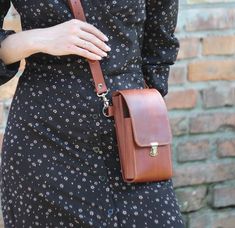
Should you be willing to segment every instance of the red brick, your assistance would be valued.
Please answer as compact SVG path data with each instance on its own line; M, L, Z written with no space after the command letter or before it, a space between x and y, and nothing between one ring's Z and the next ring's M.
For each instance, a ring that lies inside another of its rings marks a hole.
M185 66L172 66L170 69L170 73L168 83L169 81L169 85L181 84L185 83L186 79L186 70Z
M193 185L211 183L217 182L234 179L235 175L235 161L227 162L223 162L223 163L212 161L214 162L208 163L194 164L190 164L183 166L182 165L176 168L174 168L174 175L173 179L175 187Z
M216 8L218 9L202 9L188 10L188 15L190 15L187 19L185 29L186 27L186 31L192 31L207 30L211 29L212 30L226 29L233 28L235 27L235 9L232 8L230 9Z
M176 30L175 28L175 33L179 33L182 29L181 27L180 29L180 23L177 23Z
M235 220L235 214L234 210L228 211L222 212L224 211L217 211L217 212L210 210L200 210L200 211L192 213L189 216L189 226L187 227L194 228L234 228Z
M203 107L208 108L218 107L227 106L231 106L235 105L235 88L232 88L228 86L226 87L219 86L221 87L213 87L202 90L202 95Z
M177 154L177 158L178 162L194 161L199 160L204 160L208 158L210 153L210 145L209 140L201 140L199 141L188 141L184 143L179 143L176 148Z
M11 99L13 96L15 92L16 87L19 79L18 77L15 77L13 78L5 84L1 86L0 87L0 101L8 99Z
M197 100L197 91L192 89L188 89L188 90L175 91L171 91L166 95L165 99L168 110L175 109L190 109L194 107L195 107Z
M189 58L196 57L199 55L200 45L200 39L198 38L184 38L179 40L180 42L180 48L179 53L177 57L178 60L185 59Z
M4 223L2 214L1 212L0 219L0 227L4 228L2 227L4 227Z
M20 16L17 11L16 11L14 7L11 7L9 10L9 11L4 20L3 27L4 28L11 29L17 31L21 31L22 29L21 25Z
M200 133L215 132L221 129L223 130L225 128L229 127L234 128L235 126L235 113L213 113L209 114L199 114L198 116L190 118L189 129L190 127L190 133Z
M213 188L213 199L212 203L214 207L222 207L235 206L235 186L223 186L217 187L217 186Z
M198 210L203 207L204 207L206 203L205 199L206 197L207 189L205 186L201 186L199 187L191 188L187 188L177 189L176 192L177 198L179 202L181 212L189 212Z
M204 61L200 61L194 62L189 64L188 71L188 79L191 81L198 81L219 80L235 80L235 60L202 60Z
M216 145L217 143L217 156L221 158L224 157L235 157L235 139L227 139L225 140L217 140Z
M1 153L2 147L3 137L4 133L0 132L0 151Z
M212 222L211 227L222 228L234 228L235 220L235 215L234 210L230 210L232 211L228 211L225 213L223 213L219 212L221 213L217 216L214 216Z
M26 63L25 60L26 59L23 59L20 64L19 71L23 72L25 68Z
M184 117L176 117L172 118L171 116L170 121L172 132L172 134L176 136L183 135L188 133L188 119Z
M203 55L231 55L235 54L235 37L234 35L232 36L212 36L203 38Z
M4 125L3 124L3 123L4 109L3 104L4 103L0 102L0 126Z
M197 212L191 213L189 215L189 220L188 225L189 223L188 227L193 228L212 228L211 225L212 213L211 215L210 211L203 211L205 210Z
M4 104L4 108L5 112L9 113L10 107L11 107L12 99L9 99L5 101Z
M222 3L234 1L232 0L187 0L185 1L189 4L198 4L205 3L203 4L208 3L219 3L224 2Z

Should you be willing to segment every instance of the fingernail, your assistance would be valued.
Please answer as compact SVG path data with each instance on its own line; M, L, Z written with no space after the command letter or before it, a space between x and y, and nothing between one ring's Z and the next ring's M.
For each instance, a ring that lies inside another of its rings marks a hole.
M107 41L110 39L106 36L104 36L104 40Z
M107 51L110 51L112 49L108 46L106 46Z

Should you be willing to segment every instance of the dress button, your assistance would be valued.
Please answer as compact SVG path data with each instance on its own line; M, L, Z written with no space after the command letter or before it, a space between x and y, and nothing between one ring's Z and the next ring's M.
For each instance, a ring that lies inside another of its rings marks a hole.
M97 148L96 146L92 148L94 152L97 152L97 154L100 150L98 146Z
M101 181L105 181L106 179L106 177L104 176L99 176L99 178Z
M92 114L92 118L95 119L99 118L98 117L98 115L96 114Z
M103 151L99 150L98 152L99 154L103 154Z
M114 210L115 209L111 208L109 209L108 210L108 216L111 216L113 214Z
M94 147L92 148L94 152L101 154L103 154L103 150L102 152L99 147Z

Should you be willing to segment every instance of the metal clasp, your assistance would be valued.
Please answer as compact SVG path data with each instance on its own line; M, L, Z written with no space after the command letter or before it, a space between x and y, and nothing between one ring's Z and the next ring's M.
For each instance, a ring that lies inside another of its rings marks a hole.
M106 114L106 111L109 106L109 100L106 96L110 90L109 88L105 93L99 94L97 92L97 96L100 97L102 97L103 101L104 102L102 111L104 116L108 117L110 116Z
M155 143L151 143L151 147L149 155L153 157L157 156L158 154L158 144L159 146L158 142L153 142Z

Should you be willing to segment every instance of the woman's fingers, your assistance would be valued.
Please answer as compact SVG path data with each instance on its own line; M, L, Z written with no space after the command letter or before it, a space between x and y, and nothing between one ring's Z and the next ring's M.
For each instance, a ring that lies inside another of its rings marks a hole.
M92 43L88 41L78 38L77 37L75 45L85 49L98 55L102 57L107 56L107 53L103 51L102 50Z
M73 36L72 40L74 45L78 46L78 47L86 49L86 50L102 57L108 56L106 52L111 50L111 48L104 42L108 40L104 33L94 26L93 25L83 21L77 20L72 20L71 22L72 26L70 30L72 32Z
M98 38L94 35L85 31L81 30L80 31L78 37L82 39L90 42L97 46L99 48L103 50L104 51L110 51L111 49L105 42Z
M100 39L104 41L108 41L108 37L102 32L94 26L92 24L85 22L84 22L80 24L80 29L81 29L87 32L92 34Z
M72 54L74 54L79 55L92 60L101 60L101 56L100 56L89 51L85 49L78 47L74 45L75 46L71 46L71 50Z
M43 52L53 55L59 56L63 55L72 54L80 55L86 58L94 60L99 60L103 57L107 56L107 51L112 50L105 43L107 40L105 35L101 31L91 24L75 19L71 19L71 20L51 27L45 28L41 31L45 31L45 35L42 35L43 39L41 43L44 43Z

